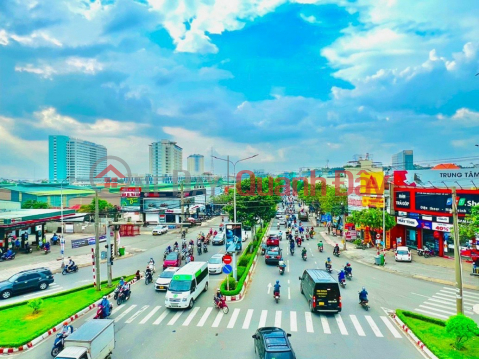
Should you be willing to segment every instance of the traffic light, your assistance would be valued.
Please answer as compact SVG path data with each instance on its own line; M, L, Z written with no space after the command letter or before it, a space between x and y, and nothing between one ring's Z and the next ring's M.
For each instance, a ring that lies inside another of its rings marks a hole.
M111 244L108 246L109 245L105 245L105 247L108 251L108 247L110 246L110 264L113 265L114 253L114 248L113 244Z

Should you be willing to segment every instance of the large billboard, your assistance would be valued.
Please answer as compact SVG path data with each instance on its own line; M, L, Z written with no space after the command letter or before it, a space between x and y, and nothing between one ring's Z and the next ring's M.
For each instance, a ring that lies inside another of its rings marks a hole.
M233 243L237 244L235 245L236 251L241 251L242 249L242 224L240 223L227 223L225 226L226 236L226 240L225 244L226 250L228 253L228 249Z
M474 189L479 187L479 168L473 168L469 169L457 169L443 170L439 169L435 170L410 170L394 171L394 186L424 188L449 188L453 186L465 189Z
M412 212L420 214L433 215L443 215L450 216L452 212L452 199L451 190L443 189L402 188L397 188L394 192L394 210L402 212ZM457 190L457 196L458 214L463 215L470 214L473 206L479 205L479 190Z

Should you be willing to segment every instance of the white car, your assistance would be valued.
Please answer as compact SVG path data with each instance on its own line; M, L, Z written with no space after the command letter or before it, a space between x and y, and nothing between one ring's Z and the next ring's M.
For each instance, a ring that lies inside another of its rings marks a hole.
M158 291L162 291L162 290L166 291L169 287L169 285L174 275L179 269L179 267L167 267L158 277L155 284L155 289Z
M401 261L411 262L412 261L412 257L411 252L408 247L404 246L400 246L399 248L398 246L395 252L395 260L396 262Z
M168 231L168 227L164 225L161 225L156 227L152 230L152 234L153 236L156 235L166 234Z
M221 245L225 243L226 236L224 232L220 232L214 237L213 237L212 241L212 245Z
M210 274L221 274L224 266L222 258L223 258L223 254L216 254L212 256L208 262L208 269Z

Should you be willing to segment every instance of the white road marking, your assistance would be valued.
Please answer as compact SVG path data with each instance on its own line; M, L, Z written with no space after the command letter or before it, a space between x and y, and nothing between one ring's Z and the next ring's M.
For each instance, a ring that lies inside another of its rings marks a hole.
M350 318L359 336L365 336L365 333L360 324L356 316L354 315L350 315Z
M153 325L159 325L164 319L168 314L168 312L166 309L154 323L153 321Z
M293 332L297 332L297 316L295 311L291 311L290 314L290 330Z
M144 324L162 307L160 306L156 306L145 318L141 320L139 324Z
M124 311L124 312L114 319L115 322L117 322L125 316L134 309L137 305L131 305L129 308Z
M374 333L376 336L377 337L383 337L383 336L379 329L374 321L371 316L365 316L365 317Z
M201 327L204 326L205 323L208 317L212 311L213 309L212 307L208 307L198 323L197 326Z
M288 289L288 299L291 299L291 291L289 286Z
M199 311L200 307L195 307L188 316L187 318L182 325L183 326L188 326L191 322L197 313Z
M416 311L427 314L432 316L441 318L446 319L450 318L447 316L439 314L425 310L419 309L421 308L416 308L415 311Z
M272 287L271 283L269 283L267 287L268 287L267 293L269 296Z
M290 271L290 264L288 259L287 261L287 268L288 274Z
M126 307L125 305L120 305L122 306L118 306L114 308L113 309L111 313L111 314L115 314L123 309L127 308Z
M471 293L473 292L463 291L463 296L466 296L479 300L479 294ZM456 293L456 289L454 288L444 287L442 288L450 292Z
M148 305L146 305L132 315L126 322L127 323L131 323L144 311L150 306Z
M455 315L456 314L455 311L451 310L448 310L448 311L440 309L432 308L430 306L424 305L419 305L419 307L431 310L437 312L451 315Z
M282 312L280 311L276 311L275 316L275 322L274 326L279 327L281 327L281 320Z
M266 323L267 315L268 311L266 310L262 310L259 323L258 328L263 327L264 327Z
M174 325L181 315L182 315L183 311L178 311L173 317L167 324L168 325Z
M228 329L230 329L234 328L234 326L239 315L240 311L240 309L239 308L235 308L229 322L227 326Z
M348 332L344 323L342 319L340 314L338 313L335 317L336 320L339 328L342 335L348 335Z
M222 318L223 318L224 313L220 310L217 315L212 325L212 327L218 327L220 323Z
M306 326L307 332L312 333L314 332L312 317L312 316L311 312L305 312L305 316Z
M395 338L402 338L402 337L393 325L386 316L382 316L380 317L384 323L391 332Z
M434 307L436 307L444 309L451 309L451 306L447 306L435 303L430 301L427 301L422 304L428 304L426 305L431 306L431 309L437 309Z
M254 310L252 309L248 309L245 319L243 324L242 329L247 329L249 328L252 317Z

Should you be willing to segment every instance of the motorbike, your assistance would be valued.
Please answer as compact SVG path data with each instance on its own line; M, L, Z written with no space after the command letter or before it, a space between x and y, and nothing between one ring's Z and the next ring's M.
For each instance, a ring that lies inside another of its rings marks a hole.
M223 296L219 301L215 301L214 299L214 305L216 309L218 309L222 310L224 314L227 314L229 311L229 307L227 306L225 297Z
M285 267L283 267L279 266L279 271L280 275L284 275L285 269Z
M291 248L290 246L290 251L291 255L294 255L294 248Z
M28 242L25 245L25 246L24 250L23 250L25 254L29 254L33 252L33 248L30 246Z
M307 259L307 254L305 253L303 255L302 253L302 258L305 262Z
M348 273L347 272L346 277L348 280L352 280L352 273Z
M61 333L57 333L51 352L52 357L56 357L64 348L64 341L65 337L62 331Z
M310 238L309 234L307 232L306 234L306 239L309 240Z
M346 279L342 279L341 281L340 279L340 284L344 289L346 285Z
M432 250L426 247L422 248L424 249L418 249L417 252L418 256L424 256L426 258L433 256L435 256L435 254L434 250Z
M157 272L156 271L155 265L151 262L149 262L147 266L147 268L149 268L152 272L153 273Z
M45 254L45 255L50 253L51 252L50 247L46 246L45 245L43 249Z
M146 273L145 276L145 284L147 285L152 282L153 278L152 272L148 273Z
M330 273L332 273L332 266L330 265L326 267L326 270Z
M368 300L361 300L359 304L366 310L368 311L370 307L368 304Z
M120 286L117 286L114 291L114 300L117 300L118 298L118 297L120 290Z
M197 251L198 255L201 255L202 253L201 245L200 245L198 246L197 247Z
M0 258L1 261L11 260L15 259L15 254L16 256L15 252L11 252L13 253L11 255L7 257L7 255L5 252Z
M277 227L278 231L280 228L280 224L278 224Z
M108 318L111 314L113 309L113 306L110 302L109 309L109 314L105 317L103 313L104 307L101 305L99 305L97 310L96 314L93 319L104 319Z
M71 268L67 265L66 264L62 271L62 275L65 275L69 273L74 273L78 271L78 267L76 264L70 269Z
M340 252L339 251L337 252L333 252L333 254L334 256L339 257L340 256Z
M206 244L206 242L203 246L203 252L206 253L208 252L208 248Z
M185 259L187 254L188 254L188 252L186 248L185 247L182 251L181 256L183 261Z
M265 253L266 249L264 248L262 248L261 251L261 255L265 255Z
M276 303L279 303L280 297L280 293L278 292L274 292L274 299Z
M131 290L130 293L126 298L125 296L125 292L122 290L120 290L119 294L118 292L117 305L120 305L125 302L128 301L131 295Z
M323 252L323 246L318 246L318 250L319 252Z

